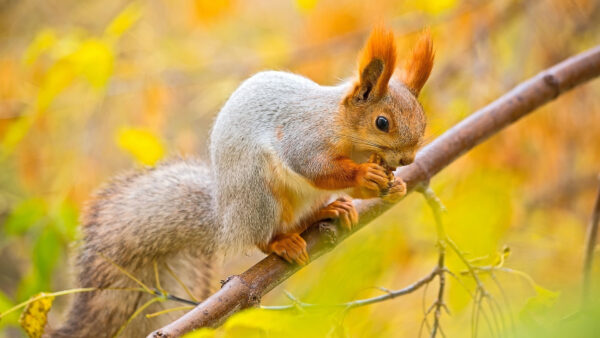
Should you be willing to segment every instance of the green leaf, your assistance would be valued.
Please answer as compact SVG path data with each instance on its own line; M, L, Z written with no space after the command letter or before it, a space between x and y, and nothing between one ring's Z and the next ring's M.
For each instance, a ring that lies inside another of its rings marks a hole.
M529 322L536 322L535 318L537 318L541 315L545 313L555 304L558 297L560 293L551 291L537 284L533 284L534 289L536 293L534 297L529 298L519 314L525 320Z
M536 292L536 296L532 298L535 302L542 306L546 307L550 307L554 305L560 293L549 290L543 287L538 284L534 284L534 288Z
M18 312L14 312L9 314L4 317L0 317L0 329L10 325L15 326L18 322ZM4 293L0 290L0 313L1 313L11 308L17 304L13 301Z
M68 201L65 201L59 205L55 216L54 217L54 225L56 230L59 231L61 235L65 241L71 241L75 239L77 231L78 219L78 212L77 208L73 203Z
M38 198L32 198L23 201L17 205L8 217L5 223L4 228L7 235L22 235L29 229L39 223L40 220L46 215L47 207L44 201Z
M33 250L33 258L34 269L38 272L39 284L42 289L50 289L50 283L52 275L52 272L61 253L62 249L60 238L54 229L50 227L46 227L41 234L36 240Z

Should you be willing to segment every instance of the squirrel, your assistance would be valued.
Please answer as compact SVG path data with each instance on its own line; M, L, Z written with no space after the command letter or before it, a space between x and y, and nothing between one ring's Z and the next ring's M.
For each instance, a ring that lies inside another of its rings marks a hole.
M138 336L164 326L182 314L178 311L148 319L141 315L129 321L136 310L152 298L150 294L117 289L140 287L128 274L148 285L154 285L176 295L204 299L211 294L215 260L219 254L257 247L266 254L274 253L289 262L304 265L310 262L305 243L300 234L311 224L324 219L336 219L343 228L350 229L357 224L359 218L351 199L381 198L392 203L406 194L406 184L392 175L394 168L412 163L423 138L426 122L424 111L417 98L432 69L434 56L432 39L428 31L422 33L403 67L396 67L397 52L393 32L382 27L373 30L359 56L357 77L335 86L322 86L302 76L280 71L261 71L243 82L232 94L216 117L210 138L210 164L193 159L177 159L118 177L99 191L82 215L83 240L77 259L78 287L94 287L102 290L76 294L65 323L59 329L47 331L50 337L87 337ZM152 303L144 313L156 312L175 306L169 301Z

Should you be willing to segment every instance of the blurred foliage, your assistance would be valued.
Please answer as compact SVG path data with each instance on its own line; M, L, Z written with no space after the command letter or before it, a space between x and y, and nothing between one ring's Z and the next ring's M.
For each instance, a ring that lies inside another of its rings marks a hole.
M354 74L356 54L371 26L382 20L396 30L402 56L423 26L430 26L436 42L436 66L420 100L429 114L428 141L539 70L600 42L600 2L593 0L392 1L312 0L266 1L222 1L194 0L129 2L121 0L62 1L0 0L0 258L0 312L42 291L72 288L69 245L78 238L77 219L81 206L97 186L117 172L136 165L152 165L167 156L194 155L206 158L206 142L213 118L234 88L249 75L266 68L294 71L323 84L333 84ZM512 248L506 266L528 273L536 284L515 273L497 275L509 302L502 307L515 317L520 336L586 336L598 329L598 309L563 320L578 309L584 233L590 214L600 159L600 85L597 81L565 95L475 149L432 180L432 184L449 209L446 219L448 233L470 258L485 257L492 262L505 244ZM430 271L436 260L434 225L429 211L419 196L411 196L330 254L312 263L263 299L265 304L289 303L282 290L290 290L297 298L314 303L340 302L381 294L375 287L402 288ZM347 312L287 314L254 309L235 316L216 332L205 330L195 336L309 335L314 336L416 336L423 317L421 292ZM470 296L455 279L448 279L447 301L453 316L442 316L442 325L448 337L463 336L470 326L471 305ZM261 256L255 253L230 261L221 275L239 272ZM0 336L22 336L14 314L0 320ZM49 323L60 322L64 302L57 298ZM448 266L455 271L463 268L457 258L449 254ZM501 292L489 277L481 276L500 300ZM426 297L429 301L437 289L433 284ZM597 258L594 270L596 281L600 276ZM482 322L479 334L490 336Z

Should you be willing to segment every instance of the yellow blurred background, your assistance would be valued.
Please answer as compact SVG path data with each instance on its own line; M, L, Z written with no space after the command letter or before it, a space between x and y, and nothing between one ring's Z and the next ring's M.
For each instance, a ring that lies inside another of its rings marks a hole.
M240 82L254 73L268 68L299 73L325 85L334 84L356 72L356 56L373 24L384 22L396 31L401 57L410 47L419 31L430 26L435 42L436 64L420 98L428 114L427 140L431 140L462 119L542 69L600 43L600 2L596 0L389 1L311 0L200 0L148 1L0 0L0 312L40 291L64 290L73 286L70 259L78 237L77 216L91 192L110 177L130 167L154 164L162 159L180 155L206 157L210 126L220 107ZM445 220L450 235L470 258L482 257L492 263L507 245L511 250L505 266L529 274L535 285L521 275L506 273L497 276L506 297L489 276L483 276L508 318L514 318L519 335L548 336L579 306L583 245L600 171L600 80L566 94L475 149L436 177L431 183L448 209ZM326 256L311 264L264 298L263 304L286 304L285 289L304 301L319 303L338 302L381 294L375 287L402 288L429 272L436 263L434 221L422 198L414 194ZM391 337L417 337L423 318L422 291L404 297L343 313L282 319L277 314L253 313L257 320L238 318L217 333L228 337L264 333L272 322L288 323L282 330L307 333L312 336ZM447 337L470 336L472 307L468 292L451 278L446 300L453 315L443 315L442 325ZM245 257L230 257L220 277L242 271L262 256L251 251ZM0 337L21 337L16 314L0 320ZM49 318L51 325L60 321L66 300L58 301ZM452 254L447 261L453 271L464 269ZM479 333L484 338L492 335L482 321ZM429 304L438 287L434 282L427 293ZM595 260L595 281L600 281L599 260ZM465 278L465 287L473 288L473 282Z

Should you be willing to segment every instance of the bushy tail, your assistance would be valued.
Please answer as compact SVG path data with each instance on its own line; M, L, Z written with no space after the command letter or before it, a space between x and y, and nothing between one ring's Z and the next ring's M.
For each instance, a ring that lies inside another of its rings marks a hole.
M169 293L185 299L204 299L213 291L213 258L216 251L218 228L212 214L212 180L207 166L193 160L178 160L163 164L158 167L124 175L114 180L98 192L83 214L82 221L83 243L78 255L77 263L78 271L77 287L95 287L103 290L76 294L65 322L58 330L48 330L48 337L111 337L118 333L123 337L142 336L182 315L182 310L150 319L145 314L183 305L172 301L155 302L128 323L130 319L139 308L156 297L147 292L130 290L143 288L132 277L152 290L161 288Z

